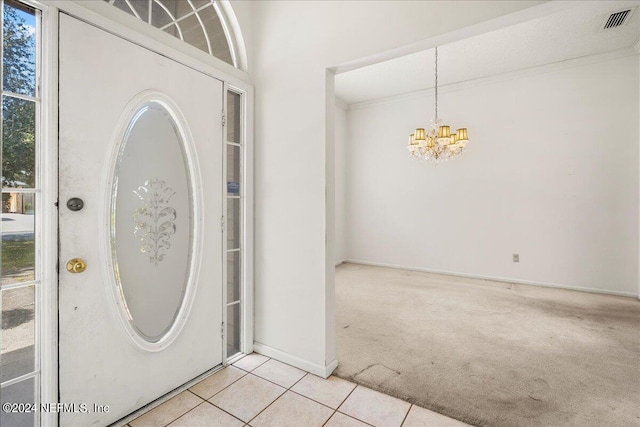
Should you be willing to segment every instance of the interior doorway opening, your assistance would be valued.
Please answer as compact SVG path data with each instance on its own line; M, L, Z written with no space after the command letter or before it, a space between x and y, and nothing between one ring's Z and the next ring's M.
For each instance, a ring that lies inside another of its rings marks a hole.
M579 416L567 420L559 408L581 407L580 413L602 418L598 423L629 423L638 412L627 399L622 410L602 415L597 406L617 399L602 389L591 403L565 397L579 394L578 382L601 383L616 377L617 395L625 395L636 379L625 380L640 359L638 352L626 352L627 343L615 348L627 361L614 370L587 355L598 353L600 340L609 341L610 331L638 329L637 282L637 93L627 88L637 86L637 27L619 27L617 33L601 31L598 26L616 11L635 7L629 2L594 2L580 11L584 16L567 29L552 24L576 13L575 5L474 35L448 34L405 48L412 53L358 68L350 64L335 77L335 174L336 258L329 261L341 264L336 269L336 323L339 365L336 375L383 391L472 424L496 424L509 417L511 424L554 424L549 414L536 405L554 402L555 424L584 425ZM439 46L439 117L468 125L470 141L464 154L436 168L432 163L411 159L406 140L416 128L426 128L434 115L434 46ZM626 154L603 156L597 153L601 136L627 128ZM581 138L561 136L553 130L591 122ZM523 46L547 45L542 56L527 55L527 66L518 61ZM614 178L599 191L590 186L597 173ZM604 84L624 99L614 103L596 88ZM607 262L606 241L625 254ZM532 36L531 28L556 28L557 35ZM581 216L580 212L600 213L603 204L612 208L598 220ZM569 40L577 30L584 34L573 43L556 47L555 39ZM555 363L548 355L560 355L573 364ZM625 327L610 316L610 312L623 313ZM587 329L572 323L578 318L595 326ZM523 384L527 396L512 388L513 383ZM610 224L606 233L597 231L602 221ZM493 53L508 61L492 61ZM537 368L554 365L554 372ZM546 124L541 132L533 122Z

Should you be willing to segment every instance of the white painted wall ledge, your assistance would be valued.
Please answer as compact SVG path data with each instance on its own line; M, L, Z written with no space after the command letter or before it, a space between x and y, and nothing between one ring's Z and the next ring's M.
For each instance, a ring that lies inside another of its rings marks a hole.
M337 367L339 362L335 359L326 366L322 366L297 357L285 352L268 346L258 342L254 342L253 348L255 352L287 364L323 378L328 378Z
M490 280L498 282L511 283L526 285L554 288L594 293L614 295L628 297L640 298L640 294L626 292L576 286L561 284L540 282L502 277L496 277L447 271L421 268L403 265L388 264L363 260L347 259L343 263L348 263L388 268L400 269L405 270L461 277L476 279Z

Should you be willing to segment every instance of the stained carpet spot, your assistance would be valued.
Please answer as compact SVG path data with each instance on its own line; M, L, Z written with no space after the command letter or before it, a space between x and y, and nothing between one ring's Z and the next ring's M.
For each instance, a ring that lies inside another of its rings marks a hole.
M386 382L401 374L400 372L392 369L388 367L381 364L375 364L366 368L360 372L355 375L355 378L369 384L375 384L382 385Z
M550 393L550 389L548 383L544 379L540 378L536 378L529 384L529 389L528 396L533 399L539 401L543 401L547 399Z

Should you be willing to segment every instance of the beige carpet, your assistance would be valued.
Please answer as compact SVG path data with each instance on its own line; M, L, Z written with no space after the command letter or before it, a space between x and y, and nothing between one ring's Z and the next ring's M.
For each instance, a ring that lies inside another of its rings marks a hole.
M477 426L617 426L640 426L640 303L637 299L416 272L343 263L336 271L336 289L339 366L336 375Z

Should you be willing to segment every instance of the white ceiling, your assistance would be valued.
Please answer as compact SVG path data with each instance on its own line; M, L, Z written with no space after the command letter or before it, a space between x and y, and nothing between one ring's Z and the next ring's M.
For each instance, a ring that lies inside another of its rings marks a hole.
M439 86L486 77L595 54L632 47L640 38L640 0L634 1L600 1L576 2L576 6L550 15L438 47ZM420 52L336 75L335 87L336 97L350 104L402 94L434 87L434 49ZM624 26L607 30L600 30L609 14L632 7L638 7Z

